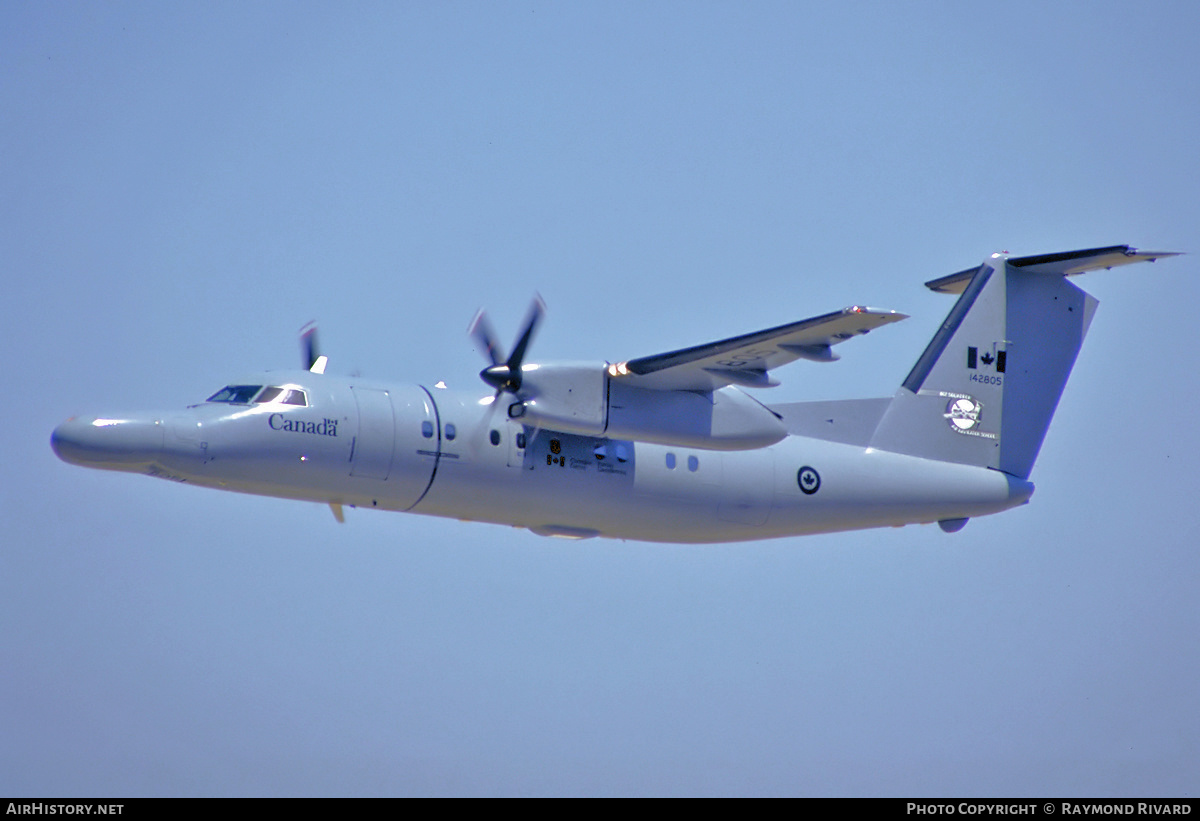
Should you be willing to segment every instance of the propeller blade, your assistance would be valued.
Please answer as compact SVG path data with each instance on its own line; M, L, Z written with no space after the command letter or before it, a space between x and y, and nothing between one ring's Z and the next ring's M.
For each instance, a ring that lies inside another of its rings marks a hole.
M506 363L516 378L518 389L520 382L520 367L528 347L545 312L545 303L536 292L525 320L524 328L518 339L512 354Z
M324 373L328 358L319 354L317 336L317 328L315 322L309 322L301 330L302 361L304 368L315 373Z
M493 366L501 364L504 360L503 350L498 341L484 310L480 308L468 329L468 334L476 344L485 354Z

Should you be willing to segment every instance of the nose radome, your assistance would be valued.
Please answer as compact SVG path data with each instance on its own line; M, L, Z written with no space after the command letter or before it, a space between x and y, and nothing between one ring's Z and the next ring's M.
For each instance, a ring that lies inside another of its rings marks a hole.
M139 465L150 463L160 456L164 442L164 426L162 420L146 414L128 415L72 417L58 426L51 435L51 446L59 458L68 463L85 466L116 469L134 469Z

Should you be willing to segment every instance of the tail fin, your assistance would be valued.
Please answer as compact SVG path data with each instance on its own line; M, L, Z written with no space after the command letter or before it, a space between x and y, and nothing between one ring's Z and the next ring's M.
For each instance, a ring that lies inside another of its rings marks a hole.
M872 436L871 447L951 462L994 468L1021 479L1028 478L1098 302L1066 279L1066 275L1174 255L1136 251L1126 245L1014 259L995 254L978 267L926 283L932 290L961 296L892 400Z

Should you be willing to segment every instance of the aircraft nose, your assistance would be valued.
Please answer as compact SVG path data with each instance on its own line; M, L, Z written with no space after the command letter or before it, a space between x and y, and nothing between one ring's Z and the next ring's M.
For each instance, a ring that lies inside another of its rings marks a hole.
M164 428L162 420L146 415L125 415L109 417L73 417L56 427L51 437L51 447L62 461L77 465L116 469L134 469L136 465L147 464L158 458L162 451L164 442Z

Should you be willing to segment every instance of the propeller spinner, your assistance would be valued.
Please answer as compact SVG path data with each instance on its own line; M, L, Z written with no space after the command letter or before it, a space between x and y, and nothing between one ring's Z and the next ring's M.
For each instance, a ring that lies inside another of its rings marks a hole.
M469 328L469 335L482 349L491 364L480 372L481 379L496 390L496 398L505 391L519 396L522 383L522 363L533 337L546 309L540 295L535 294L521 331L514 346L512 354L505 359L502 349L484 311L480 309Z

